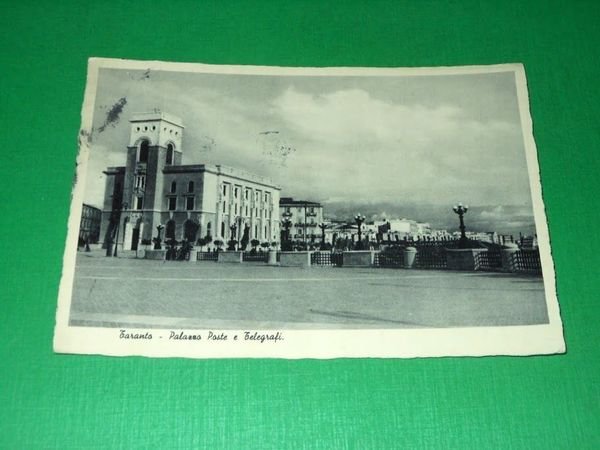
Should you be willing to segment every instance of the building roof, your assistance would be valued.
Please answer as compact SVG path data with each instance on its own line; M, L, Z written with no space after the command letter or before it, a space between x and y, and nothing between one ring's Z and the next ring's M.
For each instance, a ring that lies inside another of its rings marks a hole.
M162 112L160 110L156 110L152 112L134 113L131 118L130 122L150 121L159 120L163 120L178 126L184 128L182 120L178 117L174 115L168 113Z
M262 185L269 188L269 189L280 190L281 188L275 185L272 180L246 171L221 165L199 164L192 164L190 165L168 165L163 168L163 173L179 174L180 173L193 173L208 172L218 175L222 175L240 180Z
M293 198L289 197L282 197L279 202L280 206L293 206L291 205L298 206L316 206L321 207L321 204L317 202L310 201L304 200L294 200Z

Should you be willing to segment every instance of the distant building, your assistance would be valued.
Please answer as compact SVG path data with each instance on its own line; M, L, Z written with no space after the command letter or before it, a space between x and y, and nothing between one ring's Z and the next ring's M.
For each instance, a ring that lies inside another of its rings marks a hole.
M323 223L323 208L320 203L306 200L295 200L290 197L282 197L279 201L279 214L282 220L291 220L291 225L289 229L289 235L291 240L311 242L320 242L321 236L321 230L318 225Z
M246 231L249 239L257 239L262 242L279 241L279 188L268 179L240 170L219 165L196 164L192 165L182 165L183 149L182 141L184 126L179 118L160 112L134 114L130 121L130 138L125 157L126 166L106 168L106 183L101 228L101 239L112 242L117 240L124 250L137 249L140 242L149 243L157 234L157 226L163 226L162 239L186 240L193 242L206 236L226 242L235 237L238 241Z
M93 244L98 243L100 234L100 228L102 213L101 209L84 203L82 206L82 212L79 231L79 241L82 245L84 243Z

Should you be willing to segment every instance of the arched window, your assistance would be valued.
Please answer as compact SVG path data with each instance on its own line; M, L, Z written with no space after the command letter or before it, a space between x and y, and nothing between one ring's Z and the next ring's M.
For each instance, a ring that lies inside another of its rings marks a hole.
M187 241L191 242L195 242L196 240L197 233L200 225L190 220L187 220L184 224L184 237Z
M166 160L166 164L169 165L173 164L174 148L172 144L168 144L167 149Z
M165 235L165 239L175 239L175 230L176 226L175 221L171 220L167 222L166 227Z
M170 192L172 193L176 193L177 185L175 181L172 181L170 188Z
M138 162L145 163L148 161L149 147L149 143L147 140L143 140L140 145L139 155Z
M193 193L194 191L194 183L193 181L189 181L188 186L188 193Z
M212 226L211 222L208 222L207 227L207 237L211 237L212 236L211 231L211 224Z
M225 237L225 222L222 222L221 225L221 233L220 233L223 238Z

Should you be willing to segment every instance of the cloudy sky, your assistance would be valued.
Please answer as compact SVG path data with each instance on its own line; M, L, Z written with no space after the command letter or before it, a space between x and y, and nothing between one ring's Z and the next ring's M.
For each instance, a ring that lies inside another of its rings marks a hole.
M102 171L108 165L123 165L128 137L128 121L133 113L158 109L181 117L186 128L183 137L184 164L213 163L242 168L273 179L282 189L282 195L334 204L378 204L449 206L461 200L491 217L516 206L521 214L530 214L531 202L513 73L465 75L378 77L221 75L156 71L149 72L117 69L101 69L94 113L94 127L86 193L86 202L101 205L104 186ZM127 99L117 120L104 128L108 112L122 98Z

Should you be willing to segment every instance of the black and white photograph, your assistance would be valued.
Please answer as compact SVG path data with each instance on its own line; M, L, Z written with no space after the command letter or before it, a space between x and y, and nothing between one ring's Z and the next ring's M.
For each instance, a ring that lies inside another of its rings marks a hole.
M427 68L299 68L209 65L91 58L78 138L79 149L58 305L54 349L65 353L210 358L237 357L320 358L349 357L412 357L552 354L565 351L525 75L522 64Z

